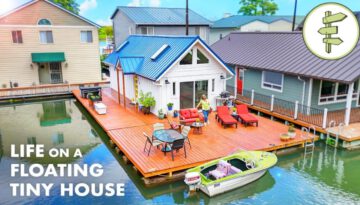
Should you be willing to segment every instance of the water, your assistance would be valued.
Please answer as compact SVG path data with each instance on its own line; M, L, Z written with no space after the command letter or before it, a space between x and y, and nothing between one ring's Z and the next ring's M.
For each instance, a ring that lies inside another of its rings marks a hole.
M279 163L258 181L239 189L210 199L202 193L188 194L185 184L181 181L175 183L153 187L144 187L140 176L132 169L131 165L125 165L122 160L109 148L107 136L79 104L72 99L49 101L0 107L0 204L360 204L360 151L354 151L336 150L321 143L317 145L315 153L304 158L302 149L289 154L279 156ZM54 163L65 163L88 164L99 163L103 165L105 171L103 176L99 178L92 177L84 178L79 177L75 178L54 177L46 178L10 178L10 163L19 163L30 164L39 162L43 164ZM68 182L105 183L113 182L125 184L125 197L59 197L59 184ZM45 148L59 147L75 149L80 147L84 154L83 158L62 158L56 159L44 158L40 161L32 158L20 159L10 158L10 144L27 144L45 144ZM52 191L50 197L12 197L9 183L16 182L36 183L41 182L54 183L55 187ZM139 145L140 150L143 145Z

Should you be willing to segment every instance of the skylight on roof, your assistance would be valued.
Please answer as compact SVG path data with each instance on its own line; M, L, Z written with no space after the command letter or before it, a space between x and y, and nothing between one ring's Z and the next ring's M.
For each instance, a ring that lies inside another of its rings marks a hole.
M160 50L159 48L151 57L152 60L156 60L169 46L168 44L164 44L161 48L160 46Z
M118 52L125 46L130 42L126 41L122 43L116 50L116 52Z

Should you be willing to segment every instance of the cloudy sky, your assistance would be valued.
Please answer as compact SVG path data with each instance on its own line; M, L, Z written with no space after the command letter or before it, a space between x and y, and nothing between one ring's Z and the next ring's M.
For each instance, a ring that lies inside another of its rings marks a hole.
M170 7L181 8L185 7L185 0L76 0L80 6L80 14L101 25L110 24L110 20L109 18L117 6L141 6L164 7ZM236 14L239 9L239 0L189 0L189 5L191 9L211 20L216 20L222 17L224 13ZM327 2L336 2L341 3L355 11L360 11L360 5L359 0L298 0L298 15L305 15L314 7L319 4ZM275 0L279 7L278 15L292 15L294 6L294 0ZM30 0L0 0L0 14L29 1Z

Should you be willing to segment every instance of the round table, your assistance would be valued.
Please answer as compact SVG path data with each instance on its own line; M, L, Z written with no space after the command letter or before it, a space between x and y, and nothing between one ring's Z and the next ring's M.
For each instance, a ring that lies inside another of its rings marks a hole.
M163 152L167 152L171 151L171 149L168 145L172 143L176 140L180 139L184 139L184 136L179 133L178 131L171 129L165 129L161 130L155 130L152 135L153 135L153 137L160 141L165 143L165 145L162 149Z
M191 124L191 127L195 129L193 129L193 134L198 134L196 135L202 134L202 127L204 127L204 123L199 122L195 122Z

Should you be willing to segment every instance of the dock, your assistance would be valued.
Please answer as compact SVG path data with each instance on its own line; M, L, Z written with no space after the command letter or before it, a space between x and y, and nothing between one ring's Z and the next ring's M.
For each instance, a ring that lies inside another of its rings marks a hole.
M165 176L170 178L177 173L202 164L215 159L228 155L241 149L246 150L251 150L274 151L286 148L304 146L305 142L311 139L312 136L302 137L300 130L297 130L297 136L293 140L285 142L280 140L280 135L287 132L288 127L285 125L260 116L256 116L259 121L259 127L245 126L239 124L237 128L233 127L223 128L220 124L216 122L214 112L209 116L210 124L203 128L202 134L195 136L191 130L189 137L191 144L191 149L186 143L187 157L186 159L182 150L175 154L175 159L173 162L170 154L165 155L157 148L152 149L149 156L143 152L146 138L143 135L144 132L151 136L153 130L152 125L158 122L164 123L166 127L170 127L167 119L160 120L154 115L145 115L139 111L127 101L125 108L123 102L119 105L117 93L108 88L103 90L102 101L107 107L107 114L99 116L89 104L88 100L81 97L79 90L74 90L73 93L75 97L86 109L108 135L110 139L118 148L125 158L131 162L136 170L139 171L144 178L150 178L160 176Z

